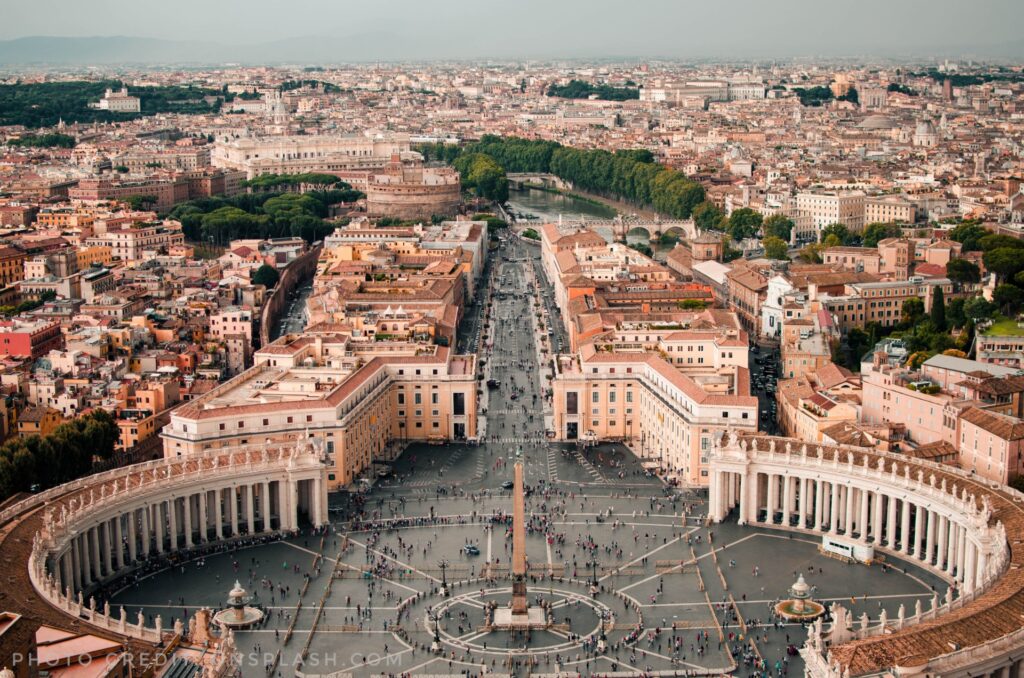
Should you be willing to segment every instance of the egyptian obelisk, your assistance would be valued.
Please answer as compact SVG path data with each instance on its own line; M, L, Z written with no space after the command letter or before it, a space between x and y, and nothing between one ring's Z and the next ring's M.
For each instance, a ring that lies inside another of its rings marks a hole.
M528 615L528 605L526 587L527 561L526 556L525 527L525 499L522 462L517 462L514 467L513 514L513 524L512 585L512 597L511 610L513 617Z

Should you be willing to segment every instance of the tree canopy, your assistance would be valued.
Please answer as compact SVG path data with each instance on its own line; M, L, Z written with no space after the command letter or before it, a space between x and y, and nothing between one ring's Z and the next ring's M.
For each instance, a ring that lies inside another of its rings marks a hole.
M794 222L783 214L774 214L764 219L762 223L762 228L764 236L773 236L788 242L790 239L792 230L794 227Z
M621 101L639 98L639 89L630 87L616 87L605 84L595 85L585 81L573 79L566 85L551 84L547 91L547 96L574 99L585 99L593 96L599 99L613 101Z
M763 241L765 256L770 259L783 260L788 260L787 243L779 237L773 236L767 236Z
M864 247L875 248L880 241L888 238L899 237L903 234L900 226L892 222L874 222L867 225L864 230L862 238L862 243Z
M481 153L475 153L462 155L454 161L453 165L460 172L462 187L469 189L474 189L479 196L501 203L508 201L508 183L505 171L491 156Z
M252 276L251 280L253 284L263 285L268 289L275 287L279 280L280 276L276 268L268 264L262 264L255 272Z
M58 133L49 133L40 135L29 135L14 139L7 140L7 144L11 146L22 147L47 148L59 147L64 148L73 148L76 144L75 138L69 135Z

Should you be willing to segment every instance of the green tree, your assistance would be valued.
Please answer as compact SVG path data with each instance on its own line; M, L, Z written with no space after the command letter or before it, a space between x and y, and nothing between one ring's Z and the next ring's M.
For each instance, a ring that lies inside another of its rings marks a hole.
M964 259L956 258L950 260L946 266L946 273L950 280L959 284L970 284L979 283L981 279L979 267L975 263Z
M946 328L946 312L943 291L941 285L934 285L932 291L932 300L930 315L931 321L935 329L939 332L945 332Z
M826 245L823 243L810 243L806 245L799 251L798 258L807 263L818 264L822 263L821 253Z
M967 320L964 310L965 298L954 298L949 304L946 310L946 316L949 327L963 327Z
M967 252L981 250L980 240L991 233L976 221L964 221L953 228L950 232L950 238L955 241L960 242L963 246L962 251Z
M264 264L256 270L251 279L253 284L263 285L268 289L274 288L277 284L280 277L278 271L272 266L268 264Z
M765 236L773 236L788 242L790 239L792 230L795 223L783 214L774 214L763 220L762 227Z
M823 249L841 246L843 243L841 237L835 233L830 233L826 236L825 236L822 242Z
M1024 301L1024 290L1014 285L1005 283L997 286L993 292L993 301L1004 315L1013 315L1017 313Z
M699 299L685 299L677 302L677 307L683 310L704 310L707 306L707 302Z
M990 234L983 237L979 240L979 244L982 250L986 252L1004 248L1015 249L1024 249L1024 240L1004 234Z
M963 311L967 318L976 322L982 319L991 317L996 312L996 306L982 297L971 297L964 302Z
M787 249L787 243L779 237L773 236L769 236L763 239L764 252L766 257L770 259L783 260L789 260Z
M1013 279L1018 272L1024 271L1024 250L1016 247L1001 247L984 252L983 261L986 269L995 273L1003 280Z
M877 247L879 241L887 238L898 237L902 236L902 230L897 224L890 222L874 222L866 226L862 238L862 243L864 247L873 248Z
M527 228L522 232L522 237L533 240L540 240L541 238L539 234L536 230L531 228Z
M724 214L715 204L709 201L704 201L699 204L693 209L692 216L696 226L702 230L724 230L723 224Z
M859 237L848 229L844 224L838 223L834 223L825 227L821 232L821 241L823 242L831 235L835 235L841 245L851 246L858 245L860 241Z
M762 215L758 212L750 208L740 208L733 211L729 217L726 229L734 241L740 241L747 238L753 237L760 230L762 222Z
M905 323L912 325L918 321L924 314L924 303L919 297L911 297L903 302L902 309L902 318Z

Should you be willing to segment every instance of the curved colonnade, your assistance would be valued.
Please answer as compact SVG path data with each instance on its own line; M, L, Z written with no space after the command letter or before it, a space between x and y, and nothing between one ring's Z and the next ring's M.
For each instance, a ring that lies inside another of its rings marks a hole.
M291 447L267 448L252 446L218 450L194 456L143 463L81 479L30 498L0 514L0 525L6 522L3 546L31 535L32 545L26 569L35 593L53 608L110 633L147 644L159 644L181 634L182 622L176 622L174 630L165 631L159 615L148 628L142 616L129 622L122 608L114 615L107 604L99 611L89 593L96 587L124 576L148 558L227 540L297 530L301 518L319 527L327 522L327 469L322 451L308 440ZM45 610L28 610L43 618Z
M841 543L863 547L925 567L951 585L941 602L935 595L929 609L901 610L897 618L854 619L839 605L832 606L832 627L824 631L820 621L813 625L803 651L808 676L898 675L989 676L1015 678L1024 674L1024 560L1024 495L950 467L891 453L803 443L792 439L758 436L739 438L734 434L719 442L709 455L709 519L719 523L735 510L739 523L831 536Z

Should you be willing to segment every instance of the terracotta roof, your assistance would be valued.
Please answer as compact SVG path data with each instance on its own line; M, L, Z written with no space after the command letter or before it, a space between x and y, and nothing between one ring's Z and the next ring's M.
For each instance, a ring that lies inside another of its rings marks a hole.
M961 419L981 428L1004 440L1017 440L1024 439L1024 420L973 407L969 407L960 414Z

